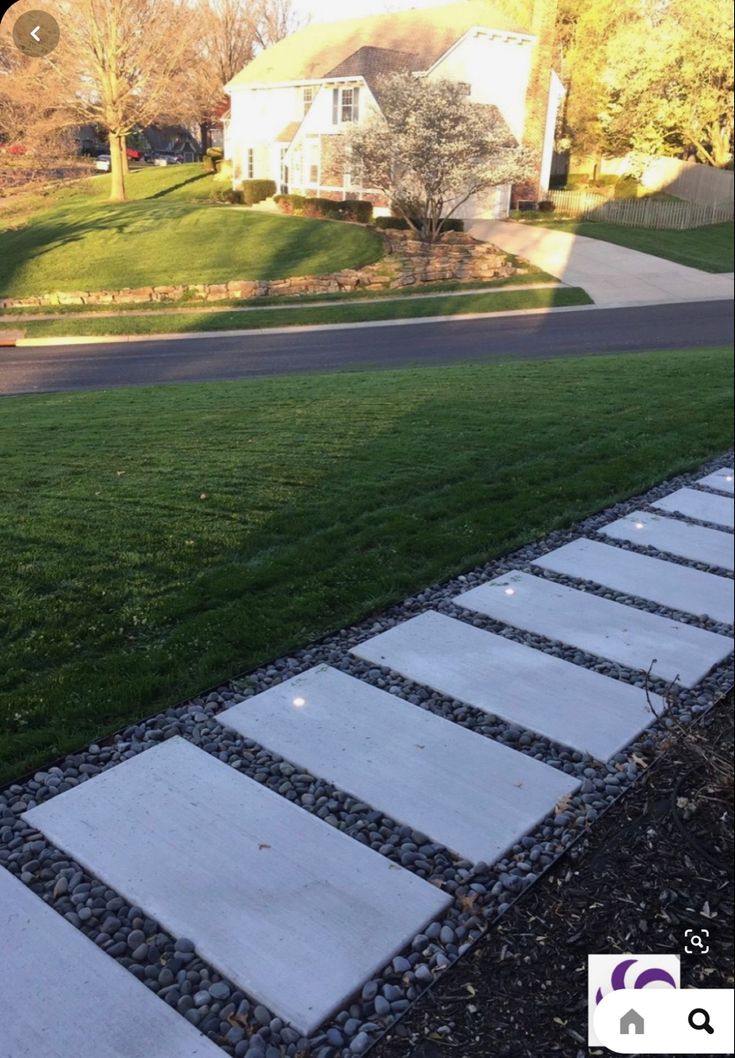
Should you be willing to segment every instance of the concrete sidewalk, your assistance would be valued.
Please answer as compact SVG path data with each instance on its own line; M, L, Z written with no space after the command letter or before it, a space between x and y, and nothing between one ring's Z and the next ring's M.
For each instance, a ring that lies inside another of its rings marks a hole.
M474 221L468 229L475 237L493 243L503 250L526 258L533 264L570 285L583 287L597 305L614 305L690 301L714 298L729 299L733 297L733 274L714 274L705 272L611 243L535 225L509 221Z

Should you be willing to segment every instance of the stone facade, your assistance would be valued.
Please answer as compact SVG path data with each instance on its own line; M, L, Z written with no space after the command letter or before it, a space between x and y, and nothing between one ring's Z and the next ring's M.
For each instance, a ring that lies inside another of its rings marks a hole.
M502 251L492 245L478 241L468 234L449 232L438 243L430 246L419 241L411 231L391 231L384 232L385 256L374 264L358 269L346 269L330 274L269 280L234 280L217 284L189 284L127 288L119 290L58 292L28 297L0 298L0 308L10 308L70 305L156 304L183 300L206 302L279 296L294 296L345 292L390 290L444 281L484 281L509 276L519 271Z

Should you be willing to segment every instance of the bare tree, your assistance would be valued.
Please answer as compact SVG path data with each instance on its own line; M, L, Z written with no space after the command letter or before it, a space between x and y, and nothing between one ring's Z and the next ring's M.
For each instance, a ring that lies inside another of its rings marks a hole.
M188 88L201 131L202 145L206 147L210 123L224 97L224 86L253 59L258 50L271 46L299 26L299 22L291 0L200 0L198 6L192 8L192 16L197 22L199 44L197 62L192 65Z
M343 164L364 187L380 190L390 201L393 209L427 242L435 242L442 231L442 221L451 217L470 197L499 185L521 182L533 173L532 153L517 144L497 109L469 101L464 86L449 80L432 81L416 75L400 73L383 78L378 90L381 112L372 115L344 136Z
M303 19L295 9L293 0L254 0L251 6L255 36L258 44L262 48L270 47L303 25Z
M60 127L89 123L104 127L108 136L111 160L111 201L126 200L127 153L126 138L133 130L161 120L180 118L188 97L186 86L194 58L195 26L187 0L63 0L54 10L62 29L58 47L46 57L28 64L8 78L7 95L36 107L36 113Z

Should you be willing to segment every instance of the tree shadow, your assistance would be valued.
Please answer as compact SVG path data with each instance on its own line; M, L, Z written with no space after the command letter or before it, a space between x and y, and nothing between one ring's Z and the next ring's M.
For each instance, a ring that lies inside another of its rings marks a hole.
M220 213L225 207L211 207L222 223L202 226L199 236L186 221L192 214L208 213L206 204L171 198L153 207L149 198L118 205L75 206L40 217L24 227L1 233L3 254L0 259L0 297L35 296L49 292L95 290L178 283L191 284L206 283L219 284L237 280L271 280L316 274L326 274L350 267L360 267L380 259L383 244L366 237L367 233L355 226L297 218L236 214L231 218ZM85 238L95 236L90 242L90 261L100 257L99 235L128 236L130 241L108 253L119 255L113 272L119 272L119 282L96 274L93 280L89 260L82 260ZM20 278L31 263L61 251L62 260L48 264L45 275L26 274L21 287ZM180 251L169 268L160 247L180 235ZM194 239L205 241L207 253L187 254L186 245ZM178 187L201 178L197 176L181 182Z
M204 171L195 175L182 180L177 183L165 188L145 197L142 201L148 201L165 197L170 195L176 191L188 185L202 180L212 176L211 174Z

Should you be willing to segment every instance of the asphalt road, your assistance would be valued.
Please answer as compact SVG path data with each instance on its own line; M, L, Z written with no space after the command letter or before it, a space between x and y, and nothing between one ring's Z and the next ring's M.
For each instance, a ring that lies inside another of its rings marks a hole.
M412 365L438 365L472 360L537 359L729 344L733 334L733 301L707 301L648 306L523 315L407 326L388 326L288 334L257 333L245 336L153 341L143 339L129 344L104 344L0 349L0 394L97 389L133 385L239 379L305 372Z

